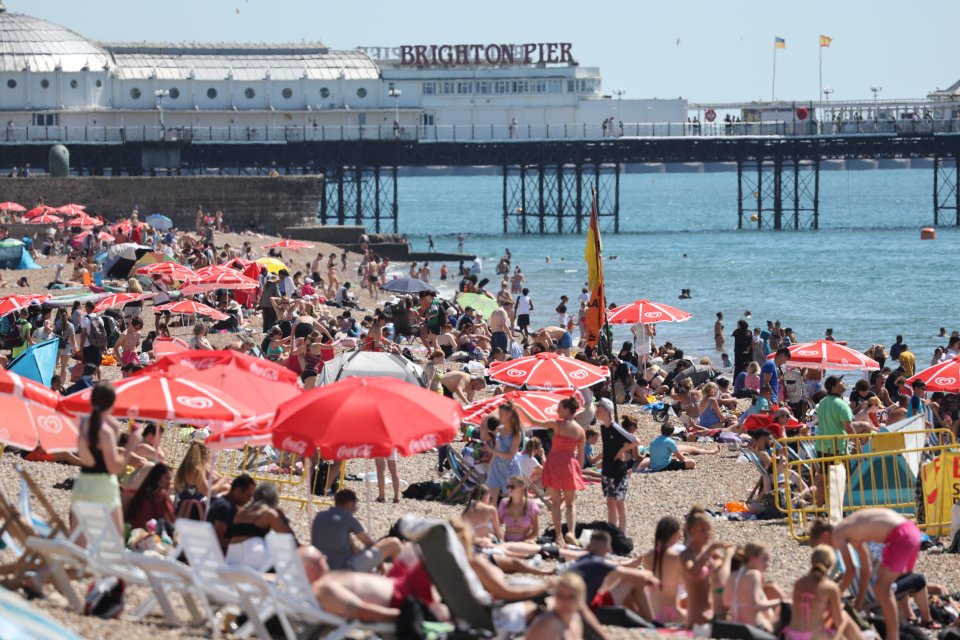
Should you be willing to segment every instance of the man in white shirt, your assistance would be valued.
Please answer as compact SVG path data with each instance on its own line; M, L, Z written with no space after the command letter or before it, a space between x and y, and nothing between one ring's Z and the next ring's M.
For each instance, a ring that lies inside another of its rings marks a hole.
M523 288L521 293L516 300L516 320L519 330L524 336L528 336L528 328L530 325L530 313L534 308L533 302L529 295L529 288Z

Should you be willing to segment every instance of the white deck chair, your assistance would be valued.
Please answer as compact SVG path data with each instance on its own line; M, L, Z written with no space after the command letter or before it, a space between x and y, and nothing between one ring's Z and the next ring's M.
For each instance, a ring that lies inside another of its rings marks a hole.
M166 621L173 626L180 626L179 618L170 599L171 593L179 593L190 615L189 626L196 626L209 623L214 638L220 638L220 620L211 607L204 589L188 566L174 560L133 553L129 556L129 562L145 573L156 598L164 614Z
M396 632L393 624L371 624L345 619L327 612L322 609L315 597L312 585L309 581L298 553L296 541L292 535L269 532L265 538L271 561L276 574L275 588L281 605L290 618L312 625L332 627L331 631L322 636L327 640L339 640L355 630L360 629L368 630L380 635L392 635Z
M298 636L293 629L278 596L273 587L260 573L247 566L235 565L224 565L218 571L220 579L232 585L237 591L241 607L249 621L236 632L236 637L247 637L252 631L262 640L271 640L272 636L267 627L268 621L275 616L279 621L287 640L296 640Z
M180 549L186 557L192 571L210 601L223 605L228 604L241 605L239 595L233 587L222 580L219 570L227 565L213 525L209 522L186 519L177 519L176 529L179 540Z

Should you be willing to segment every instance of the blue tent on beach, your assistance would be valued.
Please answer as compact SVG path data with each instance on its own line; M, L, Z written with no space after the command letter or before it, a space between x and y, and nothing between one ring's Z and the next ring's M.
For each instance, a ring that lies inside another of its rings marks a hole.
M7 366L7 370L39 383L49 388L56 368L59 345L59 337L30 346Z
M9 238L4 240L0 241L0 268L7 269L21 270L26 269L41 269L31 256L28 249L21 240Z

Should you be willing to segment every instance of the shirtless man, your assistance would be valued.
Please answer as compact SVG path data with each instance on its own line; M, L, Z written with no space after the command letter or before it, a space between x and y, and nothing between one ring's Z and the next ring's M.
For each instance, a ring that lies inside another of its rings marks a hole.
M660 583L653 573L641 567L642 557L625 564L616 564L606 558L612 551L611 538L608 532L596 529L592 534L585 554L569 565L569 571L580 575L587 585L590 608L595 609L602 607L624 607L633 611L648 620L653 618L646 587L659 587Z
M442 376L441 381L441 385L444 396L457 399L464 404L473 402L476 392L484 389L486 385L482 376L472 376L468 373L461 371L450 371Z
M121 365L127 365L138 361L138 349L143 337L139 332L143 325L142 320L137 317L132 317L129 321L126 331L121 334L114 346L115 351L119 353L120 357Z
M557 353L567 356L571 355L573 344L573 338L569 331L560 326L548 326L539 330L536 335L535 341L541 344L545 350L549 351L554 340L557 344Z
M371 256L367 263L366 270L367 282L366 282L369 295L376 301L378 300L378 286L380 278L380 271L379 266L374 258Z
M846 569L839 586L841 593L845 592L857 577L859 589L854 604L855 609L860 610L869 589L872 571L870 562L861 560L858 577L851 569L855 566L850 551L851 546L861 559L871 558L868 542L875 542L884 544L881 562L877 572L874 593L881 606L887 630L886 639L899 640L899 612L891 584L900 576L913 571L920 548L921 532L914 522L889 509L879 508L867 508L850 514L836 525L820 520L816 521L810 529L810 544L829 544L839 551Z
M509 341L512 337L512 333L510 314L513 309L513 301L507 300L503 305L492 312L489 319L489 329L491 333L491 346L498 347L505 352L509 349Z

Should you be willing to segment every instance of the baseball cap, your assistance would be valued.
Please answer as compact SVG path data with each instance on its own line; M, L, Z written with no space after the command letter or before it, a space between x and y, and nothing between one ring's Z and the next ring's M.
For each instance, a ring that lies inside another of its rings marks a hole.
M613 415L614 409L614 405L612 401L608 398L602 398L597 402L598 406L604 408Z

